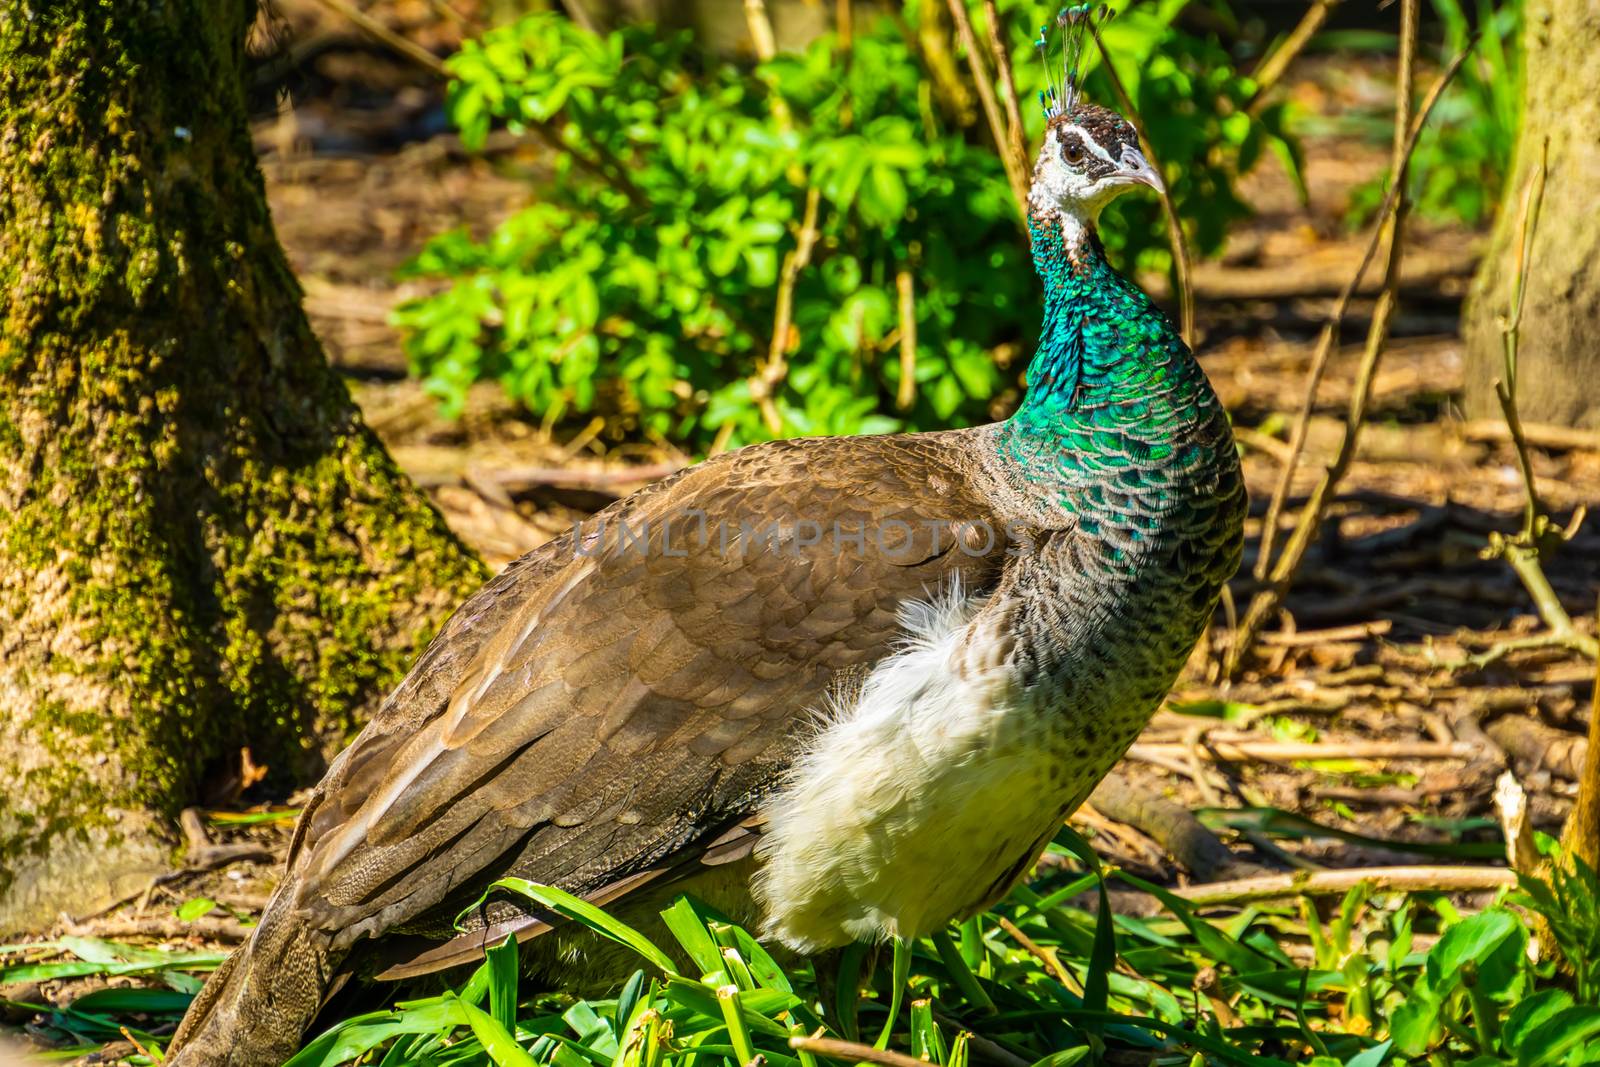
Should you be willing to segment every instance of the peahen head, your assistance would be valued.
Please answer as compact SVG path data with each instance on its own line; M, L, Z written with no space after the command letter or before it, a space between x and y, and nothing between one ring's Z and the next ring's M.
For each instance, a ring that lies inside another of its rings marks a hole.
M1092 225L1104 207L1119 194L1139 184L1162 192L1162 180L1140 149L1137 133L1131 124L1110 109L1079 101L1074 107L1050 117L1035 168L1029 196L1031 215L1047 218L1060 216Z

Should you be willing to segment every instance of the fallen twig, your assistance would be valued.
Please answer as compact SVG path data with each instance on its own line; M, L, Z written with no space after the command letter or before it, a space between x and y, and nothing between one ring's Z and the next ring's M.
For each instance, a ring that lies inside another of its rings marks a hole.
M1267 454L1280 462L1287 462L1291 454L1288 444L1272 436L1247 427L1235 425L1233 431L1236 441L1245 446Z
M1493 890L1516 887L1516 872L1500 868L1436 866L1406 866L1280 874L1173 889L1172 893L1200 906L1235 904L1297 896L1342 895L1359 884L1368 883L1378 892L1460 892Z
M474 468L471 472L473 480L494 484L510 492L519 492L549 486L596 490L602 492L613 492L625 486L652 482L671 475L683 468L681 463L667 462L601 470L552 467L509 467L496 469ZM424 489L467 482L466 472L416 472L411 474L412 481Z
M874 1048L864 1044L832 1038L820 1037L795 1036L788 1039L791 1048L835 1060L878 1064L882 1067L928 1067L925 1062L897 1052Z
M105 918L70 924L66 930L73 935L112 938L145 938L165 940L186 939L239 943L249 939L254 928L232 918L204 917L186 922L171 916L142 918Z
M1600 432L1546 424L1522 422L1521 427L1523 438L1528 444L1545 449L1563 450L1600 451ZM1513 435L1505 422L1498 420L1472 420L1461 424L1461 433L1466 440L1480 442L1507 443L1513 441Z
M1052 975L1066 988L1081 995L1083 991L1082 987L1070 974L1053 951L1046 949L1035 942L1012 921L1004 916L999 916L999 925L1018 945L1041 962Z
M998 153L1004 166L1021 219L1027 215L1027 182L1025 168L1009 149L1010 139L1001 116L999 104L966 8L964 0L948 0L948 7L967 58L968 66Z
M1351 641L1361 641L1386 634L1393 628L1392 620L1384 619L1324 629L1299 631L1292 633L1270 633L1262 635L1261 640L1263 644L1280 647L1300 647L1317 646L1329 643Z
M1350 759L1468 759L1480 754L1478 746L1463 742L1285 742L1271 741L1249 742L1218 742L1203 744L1198 750L1205 759L1221 762L1261 761L1277 763ZM1135 743L1126 753L1129 758L1144 760L1148 757L1176 758L1187 754L1187 745L1166 743L1148 744Z
M1189 808L1136 785L1125 776L1113 772L1100 782L1088 800L1103 815L1141 830L1200 880L1210 880L1245 865L1216 836L1195 817Z
M387 48L441 77L448 77L448 73L442 61L431 52L392 30L381 22L346 0L318 0L322 5L331 11L342 16L359 29Z
M1487 736L1524 767L1542 770L1569 780L1580 780L1586 763L1589 746L1585 736L1554 728L1530 715L1511 715L1497 718L1484 727Z

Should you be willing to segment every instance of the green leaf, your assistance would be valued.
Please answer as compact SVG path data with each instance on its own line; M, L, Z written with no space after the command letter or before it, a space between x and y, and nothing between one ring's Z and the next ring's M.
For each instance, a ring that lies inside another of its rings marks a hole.
M1526 931L1520 919L1506 908L1491 908L1451 926L1429 952L1427 960L1428 983L1441 997L1455 988L1461 980L1465 968L1470 965L1476 970L1483 968L1501 946L1511 941L1519 946L1526 941Z
M1394 1011L1390 1019L1390 1034L1400 1052L1410 1056L1421 1056L1434 1044L1439 1018L1440 1002L1437 996L1421 982Z
M140 988L111 988L94 991L72 1001L72 1010L84 1013L113 1014L154 1014L183 1013L193 999L191 995L171 990Z
M1381 1067L1387 1057L1389 1050L1393 1044L1393 1038L1379 1043L1345 1061L1344 1067Z
M1573 998L1567 991L1559 989L1546 989L1521 1001L1511 1009L1502 1027L1502 1040L1507 1050L1518 1054L1529 1035L1562 1011L1573 1006Z
M1083 1005L1086 1011L1097 1012L1106 1010L1110 975L1116 964L1115 932L1111 905L1102 874L1097 883L1099 907L1097 911L1094 940L1084 985Z
M886 1019L874 1047L881 1050L887 1049L900 1013L904 994L909 979L911 963L911 946L904 938L895 938L892 944L892 954L891 999Z
M1575 1006L1561 1011L1535 1029L1524 1038L1518 1052L1517 1063L1523 1067L1543 1067L1561 1062L1568 1052L1600 1033L1600 1007L1588 1006Z
M518 948L515 936L508 936L504 941L486 950L486 964L488 968L488 988L491 1014L501 1026L510 1031L515 1029L518 998Z
M186 901L176 909L175 914L182 922L192 922L211 912L218 907L217 902L205 897L196 897Z

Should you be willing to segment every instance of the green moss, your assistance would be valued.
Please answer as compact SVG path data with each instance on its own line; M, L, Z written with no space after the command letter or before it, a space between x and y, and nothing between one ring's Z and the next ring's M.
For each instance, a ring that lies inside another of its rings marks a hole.
M71 0L0 24L0 126L20 149L0 155L0 270L0 618L17 621L0 668L0 690L26 694L0 725L0 776L24 783L21 802L0 821L0 859L39 855L62 837L112 841L111 810L152 809L172 815L193 797L208 762L233 759L246 744L282 778L305 781L395 681L451 608L486 576L364 427L302 317L298 290L276 244L245 122L239 66L248 5L215 10L197 0Z

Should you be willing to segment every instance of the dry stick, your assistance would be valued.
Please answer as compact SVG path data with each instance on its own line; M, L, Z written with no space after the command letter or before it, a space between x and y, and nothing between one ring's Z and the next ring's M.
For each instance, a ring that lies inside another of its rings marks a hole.
M1469 742L1271 742L1233 742L1215 741L1193 749L1205 759L1220 762L1241 762L1252 761L1282 763L1306 761L1352 759L1469 759L1482 753L1482 746ZM1136 743L1127 750L1127 758L1152 762L1164 758L1171 759L1185 756L1191 748L1180 743Z
M1005 45L1002 23L994 0L984 0L984 9L990 49L996 66L1002 99L1006 111L1009 147L1019 172L1026 174L1027 167L1023 125L1019 108L1014 75L1009 53Z
M794 291L799 275L809 262L818 237L817 222L820 200L819 190L813 187L808 190L802 223L795 248L785 257L778 288L774 324L767 361L750 382L750 391L762 414L769 431L775 435L781 431L782 422L773 399L774 393L787 374L786 354L791 333Z
M763 62L771 60L776 54L775 34L763 0L744 0L744 9L756 56Z
M474 27L472 22L463 13L458 10L447 0L429 0L430 6L437 12L470 33Z
M895 406L902 411L909 410L915 402L916 388L915 372L916 368L917 326L915 311L914 280L909 270L902 267L897 272L896 278L899 316L899 334L900 376Z
M1324 23L1330 11L1341 0L1315 0L1297 25L1278 47L1258 65L1251 75L1257 87L1245 107L1247 114L1256 115L1264 108L1266 96L1281 78L1289 66Z
M948 7L967 57L969 69L999 155L1005 168L1021 219L1027 215L1027 186L1023 168L1008 148L1009 141L991 80L986 68L963 0L948 0Z
M1600 432L1540 423L1519 422L1524 441L1533 446L1549 450L1600 451ZM1468 441L1507 443L1513 440L1510 430L1503 421L1489 420L1471 420L1460 424L1462 436Z
M1195 817L1190 809L1151 791L1142 789L1121 773L1113 772L1100 782L1088 800L1105 817L1134 827L1149 836L1165 851L1199 879L1208 880L1232 869L1235 874L1243 863L1206 827Z
M1546 140L1539 161L1523 193L1518 218L1510 313L1501 320L1505 369L1503 378L1492 382L1516 454L1525 491L1524 518L1521 530L1514 537L1490 536L1487 555L1503 557L1519 577L1548 628L1547 641L1593 658L1600 658L1600 643L1578 632L1543 570L1542 549L1549 540L1566 540L1576 533L1577 520L1566 533L1553 528L1539 501L1528 443L1516 404L1520 326L1525 302L1527 273L1545 185L1548 144Z
M1352 394L1339 450L1300 512L1291 535L1272 567L1268 584L1255 595L1236 633L1223 670L1227 678L1236 676L1267 619L1275 616L1294 576L1322 522L1327 507L1353 461L1397 301L1406 203L1404 191L1410 156L1429 111L1464 60L1466 51L1456 57L1432 88L1414 122L1409 115L1415 51L1416 0L1403 0L1401 73L1397 81L1397 117L1391 188L1384 204L1387 221L1378 228L1390 235L1383 288L1378 298ZM1271 539L1296 466L1285 465L1262 531L1262 552L1270 551ZM1342 300L1334 318L1324 330L1313 365L1313 377L1320 377L1349 300ZM1303 448L1316 390L1309 388L1291 443L1296 459ZM1365 257L1356 274L1364 273L1367 263ZM1368 259L1376 248L1369 244Z
M835 1060L878 1064L882 1067L928 1067L927 1063L904 1054L875 1048L863 1044L832 1038L796 1036L789 1039L790 1048Z
M999 925L1022 948L1041 962L1060 984L1072 991L1081 995L1084 989L1070 974L1055 955L1035 942L1013 922L1004 916L999 916Z
M443 63L437 56L392 30L346 0L318 0L328 9L344 17L361 30L395 52L405 56L442 77L447 76Z
M1516 887L1516 873L1500 868L1428 866L1401 866L1279 874L1175 889L1173 893L1199 906L1236 904L1298 896L1341 895L1360 884L1367 883L1378 892L1409 892L1432 891L1457 892L1492 890Z
M1266 580L1279 519L1288 499L1294 474L1304 449L1318 391L1345 315L1382 241L1390 215L1399 205L1402 185L1393 180L1378 213L1378 219L1360 262L1338 298L1319 336L1308 374L1305 395L1290 434L1289 455L1280 472L1263 523L1254 575L1259 580ZM1433 107L1448 84L1470 53L1470 43L1451 62L1432 86L1411 127L1403 154L1408 159Z
M1146 159L1162 178L1162 188L1158 191L1164 214L1175 268L1180 307L1181 334L1185 344L1192 348L1196 342L1194 297L1190 280L1190 262L1186 239L1171 197L1170 183L1122 81L1093 19L1086 21L1101 54L1104 67L1124 115L1134 127Z

